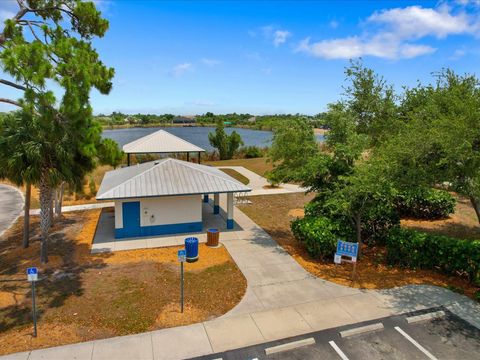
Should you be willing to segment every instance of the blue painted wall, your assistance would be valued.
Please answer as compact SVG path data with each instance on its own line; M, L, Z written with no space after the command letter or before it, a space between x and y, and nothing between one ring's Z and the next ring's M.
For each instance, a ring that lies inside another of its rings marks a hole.
M141 237L146 236L164 235L182 233L194 232L198 232L202 231L203 227L202 222L194 222L190 223L169 224L165 225L145 226L139 226L136 232L129 230L127 231L125 228L115 229L115 238Z

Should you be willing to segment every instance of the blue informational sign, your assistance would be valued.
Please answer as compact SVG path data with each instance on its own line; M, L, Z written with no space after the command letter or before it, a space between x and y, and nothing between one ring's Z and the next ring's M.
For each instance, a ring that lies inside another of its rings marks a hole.
M31 268L27 268L27 280L30 281L37 281L38 279L38 269L35 267L29 267Z
M337 244L336 256L337 255L342 256L346 256L354 258L356 258L358 254L358 243L344 242L346 241L339 240Z
M186 260L186 250L182 249L183 250L178 250L178 254L177 252L178 257L178 261L181 262L185 262Z

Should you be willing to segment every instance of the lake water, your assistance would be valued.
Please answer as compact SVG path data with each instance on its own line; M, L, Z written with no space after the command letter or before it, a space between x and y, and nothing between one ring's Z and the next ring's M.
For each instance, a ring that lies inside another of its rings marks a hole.
M200 147L208 151L212 151L213 149L209 143L208 138L208 133L212 132L216 129L213 127L153 127L151 128L128 128L122 129L104 130L102 135L106 138L110 138L116 141L121 147L126 144L161 129L168 131L168 132ZM245 146L253 146L266 147L270 145L272 137L272 132L239 128L225 128L226 133L230 134L234 129L241 136ZM318 141L323 141L323 135L317 135Z

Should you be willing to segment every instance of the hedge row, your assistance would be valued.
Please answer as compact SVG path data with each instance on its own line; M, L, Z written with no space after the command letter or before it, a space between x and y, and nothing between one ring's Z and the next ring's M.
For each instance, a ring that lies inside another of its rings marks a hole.
M397 196L395 208L401 217L409 217L419 219L428 219L432 220L445 218L454 213L456 202L455 198L449 193L447 191L427 188L417 188L403 193Z
M325 260L329 258L333 258L333 254L335 253L337 240L337 233L339 229L339 226L326 217L306 217L302 219L297 219L292 222L291 228L295 238L304 244L308 253L313 257L319 258Z
M480 240L471 241L430 234L408 229L396 228L390 232L386 242L387 250L387 260L389 264L412 268L435 269L447 274L467 276L471 282L480 282Z

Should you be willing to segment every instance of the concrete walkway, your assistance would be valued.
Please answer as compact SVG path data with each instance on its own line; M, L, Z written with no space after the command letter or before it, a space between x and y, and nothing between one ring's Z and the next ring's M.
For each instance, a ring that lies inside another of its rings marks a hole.
M24 199L23 195L18 188L8 185L4 184L0 184L0 238L4 233L15 221L19 217L22 212L24 205Z
M22 360L51 359L86 359L90 360L111 359L180 359L209 354L324 329L436 306L444 306L480 329L480 305L466 297L436 286L411 286L379 291L360 290L342 286L311 276L288 255L271 237L239 210L235 208L235 220L243 230L221 234L221 240L247 279L248 285L245 297L236 307L222 317L201 323L129 336L120 337L16 354L1 358Z
M266 195L281 194L290 193L305 192L306 189L294 184L282 184L277 188L266 188L270 185L267 180L263 177L250 170L249 170L242 166L219 166L220 169L225 168L234 170L249 179L248 186L252 188L252 191L247 196Z

